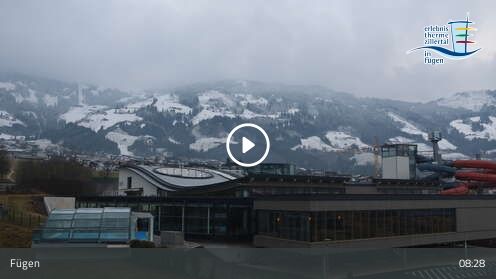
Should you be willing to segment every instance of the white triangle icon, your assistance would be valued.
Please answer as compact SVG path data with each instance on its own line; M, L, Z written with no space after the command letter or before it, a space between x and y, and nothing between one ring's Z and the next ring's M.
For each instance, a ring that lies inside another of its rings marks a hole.
M242 152L243 154L247 152L252 149L255 145L253 142L248 139L244 137L242 139Z

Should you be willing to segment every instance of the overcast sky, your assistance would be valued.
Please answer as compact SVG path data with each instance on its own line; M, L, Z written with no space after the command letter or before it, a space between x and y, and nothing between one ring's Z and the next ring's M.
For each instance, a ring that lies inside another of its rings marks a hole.
M490 1L348 1L264 1L248 0L204 1L128 0L30 1L0 1L0 71L13 71L70 81L78 81L125 89L161 88L202 81L241 79L292 84L316 84L357 95L423 101L446 96L459 91L496 88L496 1ZM473 38L482 50L471 58L434 67L423 64L422 52L407 55L405 51L423 44L423 26L433 24L445 24L450 20L463 19L468 11L478 30Z

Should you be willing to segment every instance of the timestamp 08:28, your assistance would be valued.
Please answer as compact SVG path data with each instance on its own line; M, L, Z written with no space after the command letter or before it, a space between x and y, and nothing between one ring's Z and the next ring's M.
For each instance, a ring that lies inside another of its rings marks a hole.
M486 267L486 263L485 259L460 259L458 262L458 266L461 268L484 268Z

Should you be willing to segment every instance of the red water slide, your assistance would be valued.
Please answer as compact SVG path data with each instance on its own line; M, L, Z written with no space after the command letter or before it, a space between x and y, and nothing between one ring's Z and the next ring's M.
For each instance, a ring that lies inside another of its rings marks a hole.
M457 171L455 175L455 179L462 180L478 181L485 182L496 183L496 174L493 172L496 171L496 162L484 160L457 160L453 162L453 166L457 168L462 168L483 169L479 171Z
M484 160L457 160L453 162L453 166L457 168L476 168L492 170L496 170L496 162Z
M491 174L475 172L458 172L455 174L455 178L461 180L469 180L487 182L496 182L496 174Z
M440 194L443 195L465 195L469 193L469 187L465 184L460 184L459 186L449 189L441 191Z
M494 186L493 183L496 183L496 162L489 161L483 160L456 160L450 165L459 169L472 169L470 170L460 170L455 173L455 178L459 180L466 181L478 181L474 183L462 183L455 187L450 189L444 190L439 193L442 195L465 195L469 193L469 189L479 187L486 184L482 183L483 182L489 183L486 186Z

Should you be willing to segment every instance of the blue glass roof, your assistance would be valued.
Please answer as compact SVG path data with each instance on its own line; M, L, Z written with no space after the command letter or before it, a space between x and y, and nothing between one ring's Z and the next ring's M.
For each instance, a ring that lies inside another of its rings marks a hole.
M49 215L47 221L40 231L40 242L76 242L117 243L130 241L131 208L80 208L78 209L55 209Z

